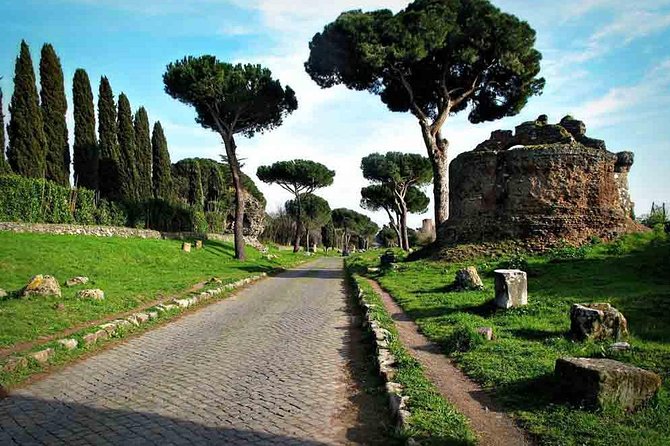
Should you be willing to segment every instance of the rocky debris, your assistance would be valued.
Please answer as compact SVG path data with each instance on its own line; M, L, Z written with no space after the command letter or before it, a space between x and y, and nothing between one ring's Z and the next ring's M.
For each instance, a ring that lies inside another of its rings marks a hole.
M602 150L606 150L606 145L603 140L591 138L586 136L586 126L584 122L576 119L569 115L567 115L561 119L559 125L568 131L576 141L584 145L584 146Z
M158 311L150 311L146 314L148 314L150 320L152 320L157 319L159 315Z
M75 339L62 339L58 340L59 345L60 344L67 350L72 350L76 349L78 345L78 341Z
M634 366L610 359L565 357L557 360L555 366L555 374L560 386L560 394L576 404L594 407L603 408L612 404L628 410L634 410L654 396L661 386L661 379L657 374Z
M182 251L186 252L190 252L191 250L191 243L184 242L183 244L182 242Z
M38 362L38 363L43 364L47 363L51 357L55 356L55 350L52 348L48 348L31 354L29 355Z
M0 298L4 298L8 296L8 294L5 290L0 288Z
M487 341L491 341L493 338L493 328L491 327L480 327L476 329L477 333L478 333L484 337Z
M78 276L71 278L66 281L66 286L68 287L72 287L85 284L89 282L89 278L85 276Z
M483 290L484 286L482 281L477 272L477 269L473 266L468 266L467 268L461 269L457 271L453 285L454 290L461 290L465 291L472 290Z
M107 334L111 336L115 334L118 326L118 323L112 322L110 323L103 324L98 327L98 328L103 330L107 332Z
M520 270L502 269L494 270L495 284L495 303L498 308L508 308L527 305L527 277L526 272Z
M8 222L0 222L0 231L10 231L18 233L43 233L61 235L84 235L102 237L113 237L113 236L126 238L131 237L136 237L148 239L161 239L161 233L157 231L124 227L76 225L64 224L30 223Z
M82 338L85 346L89 346L97 342L97 334L95 333L91 333L84 335Z
M222 280L220 278L216 277L212 277L208 282L210 284L214 283L215 284L222 284Z
M156 307L158 311L165 312L174 310L180 308L176 305L170 304L160 304Z
M27 358L23 357L9 357L3 367L3 371L8 372L12 372L17 370L22 369L28 366L28 362Z
M574 304L571 308L570 312L571 326L571 334L578 339L603 340L613 339L618 340L628 336L627 322L622 313L608 303L595 303L591 304Z
M149 314L142 312L135 314L134 315L137 319L140 324L145 323L150 320Z
M610 352L621 352L628 351L631 349L631 345L627 342L614 342L616 343L612 343L609 347Z
M81 299L87 299L96 300L100 301L105 299L105 295L103 290L99 289L85 289L77 293L77 297Z
M32 277L28 283L23 289L21 293L21 297L40 296L56 296L61 297L61 289L59 283L53 276L47 275L37 275Z

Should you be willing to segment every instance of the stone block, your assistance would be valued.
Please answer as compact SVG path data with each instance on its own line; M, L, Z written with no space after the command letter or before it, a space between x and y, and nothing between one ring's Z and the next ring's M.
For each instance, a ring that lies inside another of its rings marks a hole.
M618 340L628 336L627 322L622 313L608 303L595 303L591 304L574 304L571 308L570 312L571 326L571 334L578 339L603 340L613 339Z
M150 319L149 315L148 314L143 312L138 312L140 313L135 313L134 315L140 324L145 323Z
M525 272L520 270L504 269L499 269L494 271L495 277L495 303L498 308L508 308L527 305L528 296L527 295L527 276Z
M61 297L61 289L59 283L53 276L47 275L37 275L32 277L28 283L23 289L21 293L21 297L27 297L35 295L40 296L52 296L50 295Z
M603 408L611 404L627 410L634 410L654 396L661 386L661 379L657 374L634 366L610 359L565 357L557 360L555 366L555 374L558 381L561 395L576 404L592 407Z
M191 243L186 243L185 241L182 245L182 250L185 252L190 252L191 250Z
M96 300L100 301L105 299L105 295L103 290L97 289L87 289L85 290L81 290L78 294L77 292L77 297L81 299L89 299Z
M474 266L470 266L460 270L456 273L454 282L453 287L457 290L483 290L484 286L482 281L477 272L476 268Z
M195 243L195 249L202 249L203 245L203 242L200 240L196 240Z
M493 338L493 331L492 327L480 327L475 330L480 334L488 341L491 341Z
M67 350L72 350L76 349L78 345L78 341L75 339L62 339L58 340L59 345L60 344Z
M95 333L90 333L83 336L83 341L85 346L89 346L97 342L97 334Z
M84 276L78 276L71 278L66 281L66 286L68 287L72 287L85 284L89 282L89 278Z
M151 311L147 313L149 317L150 321L151 320L157 319L159 314L158 313L157 311Z
M30 356L38 362L42 364L44 364L48 362L50 358L54 356L56 351L52 348L48 348L31 354Z

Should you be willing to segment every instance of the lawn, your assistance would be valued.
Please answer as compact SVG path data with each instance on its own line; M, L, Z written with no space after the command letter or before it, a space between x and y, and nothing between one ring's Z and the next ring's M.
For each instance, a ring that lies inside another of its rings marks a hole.
M543 445L667 445L670 438L670 300L670 245L665 234L657 233L630 235L611 245L597 244L582 250L569 249L557 250L553 254L522 259L482 258L468 263L476 265L486 287L484 292L450 292L447 288L459 268L468 265L426 260L399 263L398 268L372 275L392 294L428 337L442 345L446 354L452 356L467 374L494 392L497 397ZM661 392L645 407L631 415L611 408L600 412L571 406L555 394L553 376L555 360L562 356L608 357L636 365L660 374L663 380ZM623 312L630 324L632 352L610 353L608 343L574 342L568 335L570 305L583 302L609 302ZM493 293L493 270L511 261L522 266L529 272L529 306L508 311L495 310L491 304ZM377 253L368 253L348 260L353 267L378 266ZM493 327L496 339L487 343L474 331L481 326Z
M19 342L28 341L113 314L132 310L144 303L185 291L197 283L217 276L227 283L262 272L270 272L277 268L291 266L304 259L304 255L275 250L270 252L277 257L271 259L251 248L247 249L248 260L244 263L233 260L233 244L206 240L203 249L181 252L181 241L132 238L105 238L86 236L0 233L0 288L10 292L10 296L0 300L0 349ZM36 274L47 274L55 276L61 284L73 276L83 275L92 279L88 284L71 288L62 286L62 297L35 297L20 299L13 296ZM105 291L105 301L80 300L74 296L83 288L99 288Z

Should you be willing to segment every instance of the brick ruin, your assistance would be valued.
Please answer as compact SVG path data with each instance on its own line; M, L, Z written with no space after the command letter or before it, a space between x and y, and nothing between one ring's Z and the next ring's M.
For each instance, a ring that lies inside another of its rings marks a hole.
M634 161L633 152L609 153L604 141L587 137L584 123L567 115L557 124L548 124L546 114L536 120L523 123L513 131L501 130L494 131L489 139L481 143L472 151L461 154L450 163L450 219L439 229L448 244L509 240L523 240L536 250L549 247L564 241L571 244L582 244L594 236L607 239L639 228L632 218L633 205L628 190L628 173Z

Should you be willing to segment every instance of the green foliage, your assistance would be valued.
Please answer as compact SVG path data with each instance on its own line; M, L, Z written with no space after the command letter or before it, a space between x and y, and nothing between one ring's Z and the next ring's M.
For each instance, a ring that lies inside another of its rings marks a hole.
M147 112L144 107L140 107L137 111L134 118L134 131L136 147L137 185L137 191L140 199L145 200L153 197L152 190L152 146L149 121Z
M274 80L270 70L259 65L243 64L234 65L217 60L215 56L206 55L199 57L190 56L169 64L163 77L166 92L174 98L195 108L197 115L197 122L206 128L222 133L221 124L226 124L229 129L225 131L230 136L239 133L250 137L256 133L274 129L282 124L284 117L297 109L297 101L294 91L288 86L284 89L278 80Z
M121 198L128 201L136 201L140 199L140 187L138 171L138 164L142 164L138 158L132 114L132 110L127 96L123 93L120 93L118 103L118 116L117 120L118 134L118 139L120 152L119 165L119 187Z
M90 224L95 222L95 199L94 192L82 188L73 190L68 187L64 187L48 180L28 178L15 175L0 176L0 217L0 221Z
M11 173L11 169L5 157L5 129L3 107L3 95L1 87L0 89L0 175L5 175Z
M322 243L326 249L330 249L337 246L337 237L334 225L331 220L325 225L321 227L321 233Z
M641 217L640 222L646 226L652 229L658 225L664 225L669 222L668 215L666 211L666 206L664 202L660 206L653 203L649 214Z
M292 194L296 197L300 194L306 193L308 194L319 188L330 186L333 182L335 172L329 169L324 165L320 163L308 160L296 159L297 160L280 161L268 166L260 166L257 170L257 175L260 180L269 184L277 184Z
M575 260L580 260L585 258L588 252L588 246L584 245L579 247L563 244L564 245L551 249L547 254L547 255L551 262L557 263Z
M68 140L68 131L66 121L67 103L65 95L63 72L60 61L52 45L47 43L43 45L41 53L40 66L41 108L46 145L46 178L64 186L69 186L70 166L70 152Z
M483 345L485 342L483 335L477 332L476 328L469 324L458 324L449 337L447 337L443 343L447 353L462 352L467 352L473 350L477 347Z
M447 106L452 114L470 107L469 120L476 123L518 114L530 96L541 93L545 79L536 78L540 70L541 54L534 49L535 33L527 23L501 11L486 0L417 0L395 15L389 10L366 12L358 10L345 12L314 36L310 44L310 56L305 65L306 71L317 84L324 88L342 84L352 89L365 90L378 95L391 111L411 111L419 116L437 117Z
M74 131L73 158L74 177L75 185L93 190L98 190L98 175L100 155L95 132L95 112L90 81L86 71L80 68L75 71L73 82L73 99Z
M331 210L328 202L324 199L316 195L310 193L300 194L300 204L295 200L290 200L285 203L286 213L297 220L300 213L300 220L309 230L323 226L330 222L331 216Z
M152 163L153 167L152 172L152 180L153 196L158 199L171 199L174 193L172 179L171 168L171 164L166 137L165 137L161 123L158 121L154 124L151 141L152 149Z
M411 153L389 152L383 155L378 153L374 153L365 157L361 161L361 168L364 178L377 183L390 185L393 189L406 188L414 185L419 186L424 186L430 183L432 179L432 168L429 159L420 155Z
M398 237L396 231L387 225L384 225L377 235L377 240L382 246L386 248L397 247L399 242Z
M101 196L110 199L121 199L121 157L117 133L116 106L111 86L107 78L103 76L100 82L98 100L98 122L99 144L99 185Z
M35 75L29 48L25 41L21 41L20 55L16 58L14 81L14 90L9 107L10 117L8 128L9 145L7 151L8 161L14 173L28 177L43 178L45 174L46 164L46 140L42 118L36 86Z

